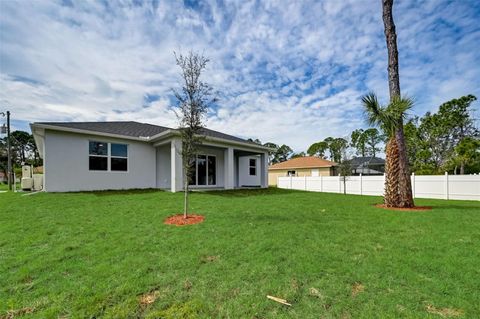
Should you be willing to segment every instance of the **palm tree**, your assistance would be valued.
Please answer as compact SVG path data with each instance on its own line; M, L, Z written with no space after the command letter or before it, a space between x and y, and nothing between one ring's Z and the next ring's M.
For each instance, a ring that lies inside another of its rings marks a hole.
M399 127L403 127L403 122L407 111L413 107L413 100L409 98L402 98L397 96L392 99L391 103L386 106L381 106L375 94L371 93L362 98L362 103L365 109L368 121L370 125L379 126L384 132L388 139L386 147L386 159L385 172L386 174L384 204L388 207L413 207L413 197L411 201L405 200L404 194L406 185L402 181L401 157L400 150L398 143L397 134Z
M382 0L382 14L384 25L384 31L388 53L388 75L390 99L390 105L393 106L402 100L400 90L398 54L396 29L393 18L393 0ZM410 176L407 156L405 139L403 129L403 116L401 116L400 121L395 130L395 156L398 157L398 194L400 207L412 207L414 206Z

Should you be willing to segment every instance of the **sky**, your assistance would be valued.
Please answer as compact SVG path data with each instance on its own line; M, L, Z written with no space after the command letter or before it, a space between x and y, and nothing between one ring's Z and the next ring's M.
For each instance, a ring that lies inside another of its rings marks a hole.
M367 127L360 100L368 92L374 91L383 103L388 103L387 59L380 0L266 1L80 1L68 0L48 1L38 0L24 1L0 0L0 111L11 110L13 129L29 130L28 123L39 121L137 121L171 127L178 127L172 90L180 87L180 77L173 53L198 52L211 59L202 78L218 92L219 102L208 112L206 123L208 128L245 138L257 138L264 142L289 145L296 151L304 151L311 144L327 137L348 137L353 129ZM436 111L441 103L468 94L480 95L480 0L451 1L437 0L416 1L402 0L394 4L394 17L397 28L402 93L414 98L416 103L411 115L422 115L428 111Z

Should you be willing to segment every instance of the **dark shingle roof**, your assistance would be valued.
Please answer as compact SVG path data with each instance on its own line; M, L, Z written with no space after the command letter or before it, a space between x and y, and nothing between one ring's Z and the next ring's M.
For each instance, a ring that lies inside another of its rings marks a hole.
M46 122L34 123L39 124L54 126L98 132L114 134L135 137L150 137L170 129L166 127L131 121L118 121L114 122Z
M356 157L350 160L350 161L353 166L366 165L383 165L385 164L385 160L381 158L375 157Z
M96 132L114 134L133 137L151 137L170 129L171 128L155 125L130 121L116 121L114 122L38 122L33 124L37 124L84 130ZM259 145L244 139L205 128L202 130L204 135L210 137L220 138L233 141L249 143L256 145Z
M244 139L230 135L220 132L204 128L202 131L202 134L209 137L221 138L223 139L241 142L254 144L255 145L260 145L255 143Z

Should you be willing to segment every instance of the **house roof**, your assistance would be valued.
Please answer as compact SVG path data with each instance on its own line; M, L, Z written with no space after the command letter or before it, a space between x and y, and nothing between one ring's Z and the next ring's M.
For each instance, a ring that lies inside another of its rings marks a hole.
M60 128L65 128L95 132L105 133L138 138L149 138L161 133L169 130L174 131L178 131L178 130L156 125L131 121L114 121L112 122L38 122L33 125L41 125L56 126ZM256 144L247 140L220 132L204 128L201 133L206 136L244 143L247 143L261 147L261 145Z
M292 159L269 166L269 170L285 169L304 168L313 168L332 167L338 164L334 162L317 157L311 156L306 157L300 157Z
M371 166L376 165L380 165L380 166L385 164L385 160L381 158L375 157L356 157L350 160L351 165L356 166L367 165Z
M150 137L165 131L170 128L155 125L130 121L115 121L113 122L38 122L34 124L38 124L83 130L97 132L107 133L127 136L136 137Z

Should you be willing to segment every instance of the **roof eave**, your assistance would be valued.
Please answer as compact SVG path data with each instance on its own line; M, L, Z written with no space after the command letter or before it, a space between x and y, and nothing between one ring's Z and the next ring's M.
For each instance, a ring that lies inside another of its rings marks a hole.
M274 167L270 167L267 169L272 170L276 170L293 169L309 169L314 168L312 169L319 168L328 168L336 166L335 164L331 164L333 165L315 166L306 166L288 167L279 167L281 168Z
M180 131L173 129L169 129L165 131L155 135L148 137L137 137L125 135L101 132L90 130L72 128L53 125L36 123L30 123L31 129L38 128L58 131L75 133L82 134L86 134L118 138L140 141L145 142L152 142L171 137L176 136L180 136ZM245 142L238 141L222 138L217 137L205 136L205 139L209 141L242 146L255 149L259 149L263 151L271 151L272 149L262 145Z
M104 132L100 132L92 130L79 129L52 125L36 123L31 123L30 125L32 130L35 128L39 128L57 131L76 133L82 134L86 134L118 138L133 140L146 142L150 142L151 138L149 137L138 137L119 134L108 133Z

